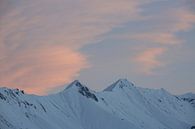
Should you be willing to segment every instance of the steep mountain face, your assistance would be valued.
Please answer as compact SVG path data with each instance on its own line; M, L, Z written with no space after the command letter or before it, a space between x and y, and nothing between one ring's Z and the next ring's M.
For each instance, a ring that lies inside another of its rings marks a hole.
M96 92L91 90L77 80L73 82L63 91L56 94L45 96L41 96L29 95L18 89L0 88L0 129L190 129L191 126L195 125L195 108L192 103L180 96L179 97L172 95L163 89L155 90L136 87L134 84L125 79L120 79L101 92Z

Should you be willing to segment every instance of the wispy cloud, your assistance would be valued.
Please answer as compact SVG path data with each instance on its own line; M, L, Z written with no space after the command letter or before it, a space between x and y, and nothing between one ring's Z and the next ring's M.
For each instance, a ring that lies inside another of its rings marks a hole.
M61 46L57 46L53 45L55 46L48 46L43 48L39 48L35 50L26 50L20 53L19 51L16 55L3 58L0 62L0 66L4 69L0 69L0 79L1 85L16 87L20 86L20 88L29 90L28 91L28 92L35 93L43 93L47 91L53 87L60 85L69 81L76 76L77 76L79 70L85 68L89 67L89 66L85 57L79 53L68 48Z
M45 93L57 85L61 85L70 81L84 69L89 67L93 67L88 60L87 55L83 54L80 49L87 45L103 40L105 34L111 33L115 28L123 26L124 27L131 22L140 21L144 22L145 26L135 26L139 30L133 29L134 30L129 29L130 33L120 36L131 41L133 40L158 45L157 48L148 49L148 44L141 53L136 53L135 62L139 64L139 66L143 67L143 73L153 73L153 70L166 63L157 58L162 55L168 47L174 45L181 44L186 41L178 36L177 33L187 31L191 29L195 22L195 17L193 12L187 8L173 8L160 11L159 14L149 14L145 16L141 15L146 9L145 5L155 1L153 0L85 0L79 0L75 1L69 0L37 0L31 1L21 0L16 2L13 0L8 1L3 0L0 11L0 68L0 85L22 88L28 92L39 93Z
M137 63L141 63L138 65L141 66L143 71L142 72L148 75L148 74L153 73L152 70L161 67L161 64L165 64L167 63L156 59L157 56L163 56L165 51L164 52L164 48L169 48L173 46L174 45L183 45L185 42L185 40L181 38L177 35L179 32L185 32L190 30L194 27L195 21L195 16L194 12L190 11L189 8L177 8L175 9L165 10L160 14L153 16L149 17L149 18L152 22L153 23L149 24L150 27L146 29L142 32L135 33L131 33L131 35L125 34L125 36L122 35L123 38L129 40L135 40L143 42L147 42L149 44L154 44L159 46L159 48L157 49L148 49L147 45L146 48L142 53L138 53L137 57L136 55L136 59ZM137 68L140 69L140 67Z
M100 40L101 35L109 32L114 28L119 26L129 21L139 19L143 16L140 15L141 10L140 6L148 2L144 0L132 1L134 0L109 0L105 1L101 0L97 0L93 1L89 0L80 0L76 1L66 0L40 0L30 1L22 0L18 2L10 1L11 5L5 1L4 5L12 6L12 8L2 10L1 14L0 31L0 64L1 68L0 73L0 85L4 85L12 87L17 87L22 88L28 92L38 93L42 93L46 92L48 88L68 82L74 78L81 70L89 66L86 56L78 50L87 44L96 42Z
M185 42L180 38L177 35L178 32L188 31L188 30L192 29L192 28L195 23L195 14L187 8L177 8L175 9L171 9L163 11L161 14L148 17L148 21L149 20L153 22L147 26L150 26L149 29L146 29L145 32L139 32L125 38L138 40L142 41L145 41L153 43L158 43L168 45L175 45Z
M175 16L175 20L177 20L175 25L173 25L173 28L172 32L185 31L187 31L193 28L195 23L195 13L193 12L188 8L182 8L184 9L179 9L172 13L173 16Z
M162 62L157 58L160 56L165 52L165 48L151 48L144 50L144 51L137 55L134 59L135 61L138 65L139 72L144 73L148 75L153 75L154 73L154 71L152 71L159 67L162 67L164 64L164 62Z
M170 44L174 45L175 44L180 44L182 42L181 39L180 39L171 33L165 32L150 32L146 33L142 33L134 35L131 36L130 39L140 40L142 41L156 43L168 45Z

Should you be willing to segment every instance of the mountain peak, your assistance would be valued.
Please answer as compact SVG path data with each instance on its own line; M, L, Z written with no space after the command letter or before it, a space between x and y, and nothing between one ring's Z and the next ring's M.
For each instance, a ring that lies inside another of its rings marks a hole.
M96 101L97 103L98 101L98 99L93 91L92 91L87 87L84 85L79 82L81 81L76 80L74 81L68 85L66 89L64 90L67 90L71 89L71 91L75 91L82 95L83 96L88 97L86 98L90 98Z
M120 78L122 79L118 79L117 82L124 83L129 83L129 81L125 78Z
M118 80L114 83L105 89L103 90L106 91L112 91L117 88L118 90L118 88L123 89L125 87L134 87L134 85L131 81L130 83L127 79L120 79Z
M83 87L83 86L79 80L75 80L67 86L66 89L68 89L72 87L80 87L78 88L82 87Z

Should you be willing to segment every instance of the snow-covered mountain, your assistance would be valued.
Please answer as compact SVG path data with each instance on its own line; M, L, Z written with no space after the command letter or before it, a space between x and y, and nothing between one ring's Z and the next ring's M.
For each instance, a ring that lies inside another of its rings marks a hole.
M187 101L193 105L195 108L195 94L191 93L187 93L183 95L178 96L185 101Z
M73 82L64 90L56 94L45 96L40 96L25 94L22 90L16 89L0 88L0 129L190 129L195 123L195 108L192 103L186 100L184 96L176 96L172 95L163 89L156 90L150 89L146 89L137 87L132 83L125 79L120 79L104 90L100 92L96 92L91 90L77 80Z

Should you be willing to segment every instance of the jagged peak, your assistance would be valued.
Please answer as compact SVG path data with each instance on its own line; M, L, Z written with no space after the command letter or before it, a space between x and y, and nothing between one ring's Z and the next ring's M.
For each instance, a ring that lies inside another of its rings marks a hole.
M70 91L76 92L75 91L82 95L83 96L88 97L86 98L90 98L96 101L97 102L98 102L98 98L96 97L95 92L92 91L87 87L81 83L79 82L81 81L76 80L74 81L68 85L66 89L65 90L66 92L67 90Z
M23 95L24 93L24 91L22 90L17 89L13 89L5 87L0 87L0 99L6 101L8 101L10 99L18 99L18 97Z
M81 88L79 87L84 87L84 86L79 80L75 80L67 86L65 90L68 89L75 87Z
M125 87L134 87L134 85L131 81L130 83L127 79L120 79L118 80L114 83L105 89L103 90L106 91L112 91L117 88L123 89Z
M10 93L14 93L17 94L21 93L24 94L24 90L21 90L17 88L14 89L6 87L0 87L0 93L8 93L6 94Z

